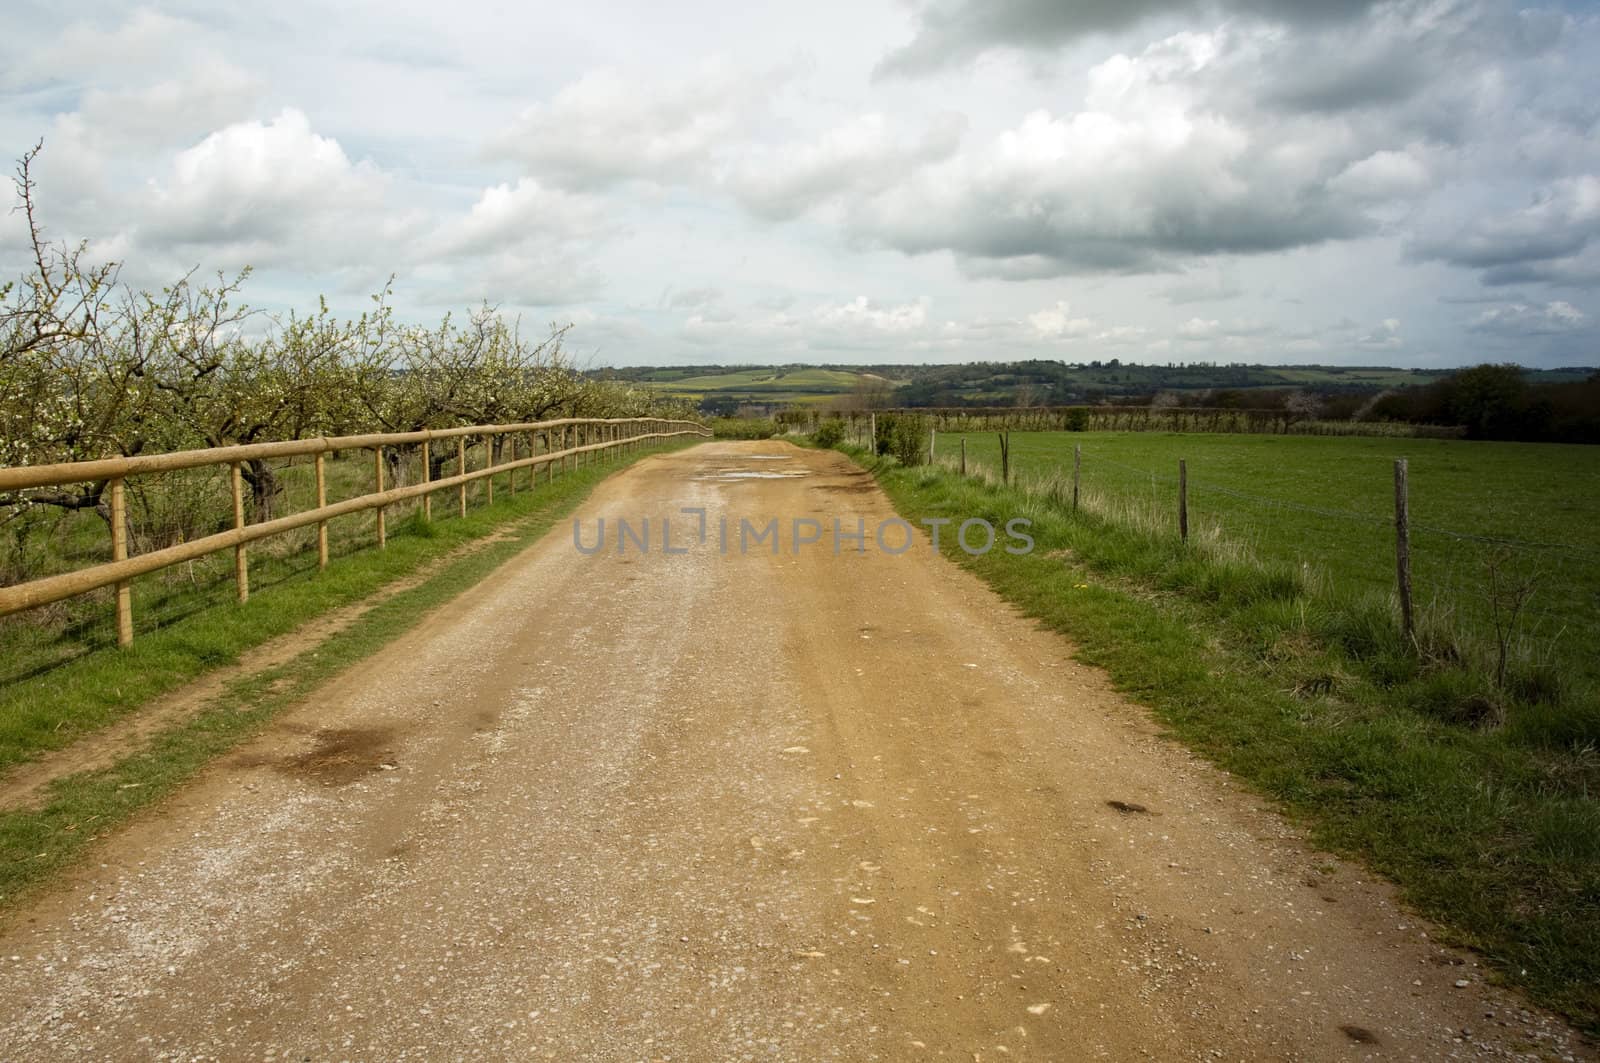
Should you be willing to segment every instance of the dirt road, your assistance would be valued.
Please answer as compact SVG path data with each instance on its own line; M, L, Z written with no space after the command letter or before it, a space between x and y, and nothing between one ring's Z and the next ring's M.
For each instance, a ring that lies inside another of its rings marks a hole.
M607 517L607 550L586 556L565 526L209 772L177 798L99 847L83 869L0 932L0 1058L498 1058L731 1060L904 1059L1424 1059L1584 1052L1564 1029L1483 982L1477 966L1442 949L1359 870L1314 853L1226 778L1173 745L1060 640L1014 613L971 576L921 545L902 555L790 545L793 518L873 526L894 514L871 480L840 457L776 443L713 444L647 461L605 483L579 513L585 547ZM737 551L738 518L781 518L782 552ZM616 518L652 522L650 552L616 552ZM708 542L698 543L684 506L708 510ZM718 551L718 516L734 519L728 555ZM661 517L673 518L673 555L661 551Z

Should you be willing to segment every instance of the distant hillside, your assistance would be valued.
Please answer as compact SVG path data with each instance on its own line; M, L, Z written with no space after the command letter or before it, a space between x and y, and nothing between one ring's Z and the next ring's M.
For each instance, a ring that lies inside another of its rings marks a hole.
M1040 360L1010 363L984 362L949 365L644 367L596 370L592 374L639 383L674 395L697 399L707 413L730 413L740 409L768 412L792 405L920 406L931 407L1144 403L1165 392L1192 401L1198 393L1303 390L1327 397L1353 397L1433 384L1452 371L1369 366L1150 365L1113 361L1077 364ZM1524 371L1530 384L1581 382L1595 372L1592 368Z
M669 394L699 400L707 413L731 413L740 408L770 410L788 406L837 403L864 391L892 392L893 384L872 373L856 368L790 365L761 367L737 366L652 367L595 370L592 375L638 383Z

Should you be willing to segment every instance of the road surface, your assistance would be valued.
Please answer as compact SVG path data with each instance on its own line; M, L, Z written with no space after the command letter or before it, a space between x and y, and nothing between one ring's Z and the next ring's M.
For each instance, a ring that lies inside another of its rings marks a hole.
M1421 1059L1583 1054L1569 1031L1485 982L1472 959L1445 951L1362 870L1311 851L1256 799L1167 739L1098 673L923 541L904 554L790 543L794 518L872 529L894 513L871 479L838 455L769 442L712 444L650 459L604 483L578 513L581 545L590 548L605 517L607 550L585 555L565 525L209 770L178 796L98 846L77 872L0 929L0 1058L750 1060ZM737 549L740 517L758 528L779 517L782 551ZM652 521L650 551L616 549L615 520ZM672 519L672 554L661 550L661 518ZM732 520L728 553L718 549L721 516Z

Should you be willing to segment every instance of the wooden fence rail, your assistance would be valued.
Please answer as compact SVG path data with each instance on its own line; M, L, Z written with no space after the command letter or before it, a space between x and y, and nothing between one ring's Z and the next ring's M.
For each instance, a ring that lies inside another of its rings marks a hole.
M526 468L535 479L538 466L571 468L587 457L609 450L631 448L649 441L686 436L711 436L710 430L698 422L647 418L617 419L565 419L521 424L474 426L427 431L309 439L165 453L42 466L0 468L0 492L105 480L109 485L112 561L82 569L0 588L0 617L115 585L118 643L126 646L133 638L130 579L231 548L235 551L235 574L240 602L248 599L247 543L317 524L319 567L327 564L327 522L336 517L377 509L379 548L385 546L383 508L411 499L422 498L424 519L431 519L431 495L440 490L458 489L461 515L465 515L466 487L473 481L511 472ZM127 555L125 480L132 476L210 466L228 466L233 506L233 528L132 557ZM315 455L317 474L317 508L255 524L245 524L240 471L243 461ZM332 452L370 448L374 453L375 492L329 504L325 501L324 457ZM423 483L384 489L383 447L420 445L424 447ZM489 445L485 468L466 471L465 444L468 436L510 437L512 459L496 463L496 447ZM433 440L458 438L457 475L431 480L426 456ZM515 458L517 438L528 437L528 457ZM546 450L539 454L533 441L543 435Z

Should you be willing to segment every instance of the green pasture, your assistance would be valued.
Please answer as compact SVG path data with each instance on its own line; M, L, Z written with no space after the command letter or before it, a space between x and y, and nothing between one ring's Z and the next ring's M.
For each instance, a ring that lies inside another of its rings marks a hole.
M1600 451L1584 446L1424 439L1206 434L1086 433L1012 433L1011 468L1026 483L1054 478L1069 492L1074 447L1082 447L1081 491L1087 503L1177 535L1178 461L1186 461L1191 534L1237 547L1264 561L1299 565L1324 594L1335 599L1391 596L1395 588L1394 459L1408 459L1414 596L1421 613L1479 645L1492 637L1492 580L1530 580L1532 589L1512 636L1523 653L1571 669L1593 684L1600 680L1600 656L1592 649L1600 627ZM1001 457L995 433L966 435L969 461L998 471ZM963 436L939 435L936 449L941 462L956 461Z

